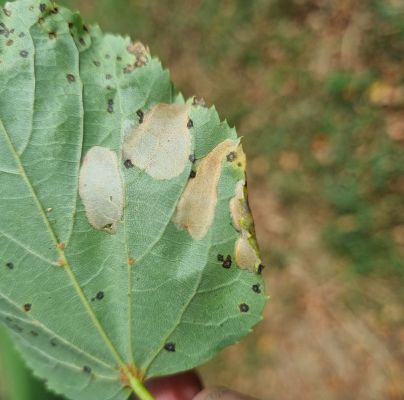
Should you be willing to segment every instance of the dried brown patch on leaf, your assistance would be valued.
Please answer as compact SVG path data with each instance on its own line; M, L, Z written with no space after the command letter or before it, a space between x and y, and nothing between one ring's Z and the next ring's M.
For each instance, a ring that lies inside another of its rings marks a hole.
M121 177L118 166L118 160L115 152L109 149L98 146L94 146L89 150L84 158L80 171L79 180L79 193L82 201L85 207L87 217L91 225L98 230L103 230L112 234L116 232L118 221L122 218L124 200L123 197L123 186Z
M142 122L129 133L125 137L122 151L124 160L129 160L134 165L143 170L155 179L170 179L174 178L182 173L188 161L191 150L191 135L187 127L188 119L189 106L185 105L167 104L157 104L144 114Z
M148 60L150 56L150 52L148 47L143 45L140 41L138 41L130 44L127 48L128 51L135 56L135 60L134 64L131 64L125 67L125 72L127 73L132 71L136 68L142 67L142 66L146 65Z
M206 234L213 221L215 211L217 202L217 188L222 168L222 161L228 153L236 149L238 141L227 139L215 147L207 156L202 159L197 167L195 178L189 180L187 185L178 203L175 215L174 214L173 222L181 227L186 229L193 238L198 240L203 238Z

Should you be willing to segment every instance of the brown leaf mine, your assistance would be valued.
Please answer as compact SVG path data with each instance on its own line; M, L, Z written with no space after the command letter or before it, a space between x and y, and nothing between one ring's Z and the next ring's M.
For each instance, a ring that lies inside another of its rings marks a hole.
M171 179L181 174L187 164L189 155L191 152L191 135L187 127L189 106L185 105L167 104L157 104L144 114L143 121L128 134L125 137L122 151L124 160L130 160L132 164L143 170L154 178L162 180L167 179Z
M248 232L243 230L241 236L237 241L235 247L235 255L236 263L239 268L248 270L251 272L256 272L261 262L258 251L256 247L255 239Z
M187 185L178 203L176 211L173 220L174 223L186 229L193 238L199 240L205 236L214 219L214 214L217 202L217 187L221 172L222 162L227 153L235 149L239 141L227 139L215 147L207 156L202 159L197 167L195 178L189 180Z
M116 154L112 150L98 146L94 146L89 150L84 158L80 171L79 180L79 193L82 201L85 207L87 217L90 223L95 229L102 230L112 234L117 232L117 222L121 219L123 211L123 186L121 177L118 166L118 162Z

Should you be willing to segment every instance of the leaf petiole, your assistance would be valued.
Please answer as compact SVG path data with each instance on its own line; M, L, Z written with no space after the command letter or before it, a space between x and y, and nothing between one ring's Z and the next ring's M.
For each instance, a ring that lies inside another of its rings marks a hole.
M131 375L129 377L129 384L134 393L136 394L139 399L140 400L155 400L154 398L145 387L141 382L141 381Z

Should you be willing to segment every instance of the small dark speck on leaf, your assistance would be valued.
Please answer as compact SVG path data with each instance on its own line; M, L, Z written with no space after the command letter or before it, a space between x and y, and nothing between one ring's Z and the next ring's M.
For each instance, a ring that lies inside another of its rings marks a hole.
M85 46L86 43L85 42L83 38L81 38L83 37L79 38L79 43L83 46Z
M122 61L122 57L118 56L117 57L117 61Z
M85 32L89 32L89 27L88 29L87 25L83 25L83 29Z
M237 154L234 152L230 152L226 157L227 161L231 162L235 160L237 158Z
M69 29L73 28L74 24L71 22L69 22L68 25Z
M31 304L27 303L28 304L24 304L24 309L27 313L28 312L31 310L32 306Z
M93 60L94 65L98 67L101 65L100 61L95 60L94 62Z
M21 32L18 36L21 38L25 37L25 33L23 32Z
M95 297L94 297L90 299L92 300L90 301L94 302L95 301Z
M227 269L231 267L232 263L231 257L229 254L223 262L222 266Z
M67 79L70 83L75 82L75 76L72 74L67 74L66 77Z
M224 256L222 254L218 254L217 256L217 260L221 262L225 261L224 260Z
M38 22L39 24L43 24L44 23L44 19L45 18L42 17L38 18Z
M193 170L191 170L190 174L190 178L195 178L196 176L196 172Z
M4 319L8 322L12 322L13 321L11 317L8 316Z
M23 328L16 324L12 325L11 328L17 332L22 332L23 330Z
M37 332L33 330L31 330L30 333L33 337L37 337L39 335L38 332Z
M128 159L124 161L124 166L128 169L133 167L133 164L130 159Z
M48 35L49 39L51 39L51 40L56 38L57 36L56 32L49 32Z
M196 158L195 154L191 154L189 157L189 162L190 160L193 164L196 160Z
M24 50L21 50L23 51L19 51L21 52L19 53L21 57L26 58L27 58L28 54L28 51Z
M175 343L171 342L169 342L164 345L164 349L169 352L174 352L176 351L175 346L176 346Z
M7 46L10 46L15 42L11 39L9 39L6 43Z
M248 312L249 310L249 306L247 304L243 303L239 305L239 308L241 312Z
M42 13L46 11L46 4L42 3L41 3L39 7L39 8Z
M50 344L54 347L58 346L57 345L57 342L55 338L53 338L50 340Z
M83 366L83 372L90 374L92 371L92 369L88 366L84 365L86 366Z
M261 293L260 285L259 284L255 284L253 285L252 286L252 290L256 293Z
M258 271L257 269L258 274L261 274L264 268L265 268L264 265L260 264L258 267Z
M51 11L52 14L57 14L59 12L59 8L58 7L54 7Z
M99 291L96 295L96 299L98 300L102 300L104 297L104 293L103 291Z
M142 110L137 110L136 113L139 118L139 123L142 123L143 122L144 114Z
M105 76L107 80L108 80L112 79L112 75L110 74L106 74L106 76Z
M11 262L7 262L6 265L6 267L10 269L11 271L14 267L14 264Z
M193 127L193 121L190 119L189 118L187 125L187 126L189 129Z
M113 108L113 99L108 99L108 105L107 110L109 113L113 113L114 109Z

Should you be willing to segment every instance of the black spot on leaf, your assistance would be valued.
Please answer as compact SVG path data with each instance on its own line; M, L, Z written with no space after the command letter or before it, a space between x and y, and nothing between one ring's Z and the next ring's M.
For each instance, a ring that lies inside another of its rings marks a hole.
M49 32L48 35L49 39L51 39L51 40L56 38L57 36L56 32Z
M133 167L133 164L130 159L128 159L124 161L124 166L128 169Z
M23 32L22 32L18 35L20 37L18 38L22 38L25 37L25 33Z
M109 113L113 113L114 109L113 108L113 99L108 99L108 105L107 110Z
M193 164L196 160L196 158L195 154L191 154L189 157L189 159Z
M256 293L261 293L260 284L256 284L252 285L252 290Z
M260 264L258 267L257 272L259 274L261 274L264 268L265 268L264 265Z
M70 83L75 82L75 76L72 74L67 74L66 77L67 79Z
M96 299L98 300L102 300L104 297L104 293L103 291L99 291L96 295Z
M86 366L83 366L83 372L90 374L92 371L92 369L88 366L84 365Z
M42 13L46 11L46 4L42 3L39 5L39 8Z
M56 347L57 345L57 340L54 338L53 337L50 341L50 343L52 347Z
M218 254L217 256L217 260L221 262L225 261L224 260L224 256L222 254Z
M87 45L86 44L85 41L82 37L80 38L79 39L79 43L83 46Z
M110 74L106 74L106 76L105 76L107 80L108 80L112 79L112 75Z
M230 255L228 255L225 260L224 260L222 264L223 268L229 269L230 268L232 264L232 260Z
M175 343L171 342L169 342L164 345L164 349L169 352L174 352L176 351L176 347Z
M249 311L249 306L247 304L243 303L239 305L240 312L243 312L244 313Z
M118 62L122 61L122 57L118 56L116 57L118 58L116 58Z
M196 176L196 172L193 170L191 170L190 174L190 178L195 178Z
M15 42L11 39L9 39L6 43L7 46L10 46Z
M6 265L7 268L11 270L14 268L14 264L11 262L7 262Z
M231 162L235 160L237 157L237 156L236 152L233 151L229 153L229 155L228 153L226 157L227 161Z
M24 50L21 50L23 51L19 51L21 52L19 53L21 57L26 58L28 57L28 51Z
M94 65L98 67L101 65L100 61L95 60L94 62L93 60Z
M139 123L142 123L143 122L144 114L142 110L137 110L136 113L138 115L139 119Z
M187 125L187 126L189 129L193 127L193 121L190 119L189 118Z
M33 337L37 337L39 335L38 332L37 332L33 330L31 330L30 333Z
M22 307L24 307L24 311L29 312L31 310L32 306L31 304L27 303Z

